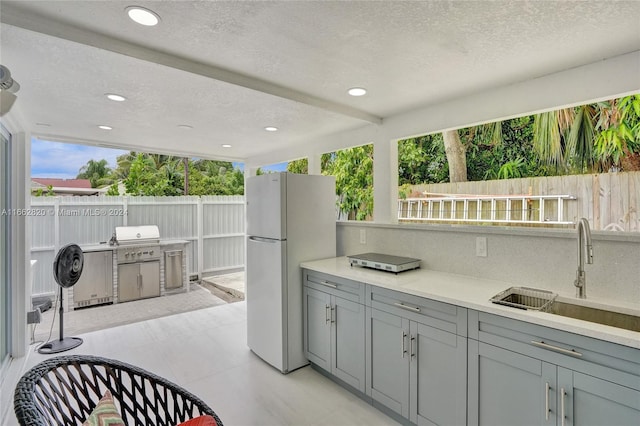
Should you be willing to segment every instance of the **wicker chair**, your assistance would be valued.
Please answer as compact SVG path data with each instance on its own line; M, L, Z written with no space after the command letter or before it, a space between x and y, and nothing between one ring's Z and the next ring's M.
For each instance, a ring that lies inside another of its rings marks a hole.
M199 398L177 385L152 373L120 361L92 356L78 355L56 357L43 361L24 374L17 384L14 396L14 408L16 416L21 425L81 425L89 415L106 390L110 391L123 419L127 425L145 426L154 425L176 425L189 419L202 415L211 415L220 426L222 423L214 411Z

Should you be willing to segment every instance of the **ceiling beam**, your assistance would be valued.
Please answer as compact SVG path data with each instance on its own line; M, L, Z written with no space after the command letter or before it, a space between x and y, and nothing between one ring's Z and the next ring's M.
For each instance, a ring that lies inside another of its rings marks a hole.
M93 47L169 67L260 92L318 108L335 113L371 123L382 124L382 118L368 112L322 98L254 77L219 67L140 45L102 34L77 26L68 24L45 16L22 10L18 7L4 3L0 16L0 22L9 25Z

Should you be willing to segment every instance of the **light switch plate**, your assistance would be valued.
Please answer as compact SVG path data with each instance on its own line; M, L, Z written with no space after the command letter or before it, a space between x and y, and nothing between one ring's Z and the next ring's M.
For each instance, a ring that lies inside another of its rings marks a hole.
M487 257L487 238L485 237L477 237L476 240L476 256L479 257Z
M365 229L361 229L360 232L360 244L366 244L366 231Z

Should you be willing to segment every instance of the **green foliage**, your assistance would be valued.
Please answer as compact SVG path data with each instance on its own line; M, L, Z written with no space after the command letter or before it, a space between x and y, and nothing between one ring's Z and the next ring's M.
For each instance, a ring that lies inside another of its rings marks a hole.
M112 177L112 171L108 166L108 161L104 159L97 161L92 159L87 162L88 163L79 169L79 172L76 178L79 179L86 179L90 180L92 188L95 188L113 183L114 179Z
M292 161L287 164L287 172L291 173L302 174L308 174L308 159L306 158L296 160Z
M119 191L118 182L114 182L109 188L107 192L106 193L107 196L118 196L120 195Z
M341 211L358 220L367 220L373 215L373 144L346 149L323 155L321 162L323 166L322 173L326 175L333 175L336 179L336 192L339 198L338 206Z
M566 149L570 163L568 164L577 171L581 172L594 167L594 142L595 138L594 119L596 113L594 108L590 105L585 105L575 108L572 122L566 138Z
M562 143L561 134L558 119L558 114L554 111L537 114L534 118L534 149L543 164L550 165L560 169L564 167L564 147Z
M197 168L190 169L189 180L189 195L242 195L244 192L244 173L238 168L232 168L230 163L228 168L224 166L217 167L216 173L216 165L212 165L209 169L203 171Z
M601 103L604 107L601 111L596 127L601 130L596 139L595 144L595 154L601 163L606 167L612 165L619 165L623 157L640 154L640 94L623 97L617 100Z
M523 158L520 157L514 160L510 160L506 163L501 166L497 174L497 179L506 179L519 178L523 177L525 169L526 164Z
M175 196L184 195L185 181L185 159L180 157L131 152L118 157L118 167L115 174L119 176L125 176L123 180L127 194L132 195L163 196ZM238 168L234 169L232 163L225 161L198 159L193 160L189 159L187 163L188 181L188 195L244 195L244 173Z
M398 141L398 148L399 176L399 185L410 184L417 184L426 182L433 183L446 182L448 179L448 166L444 149L444 144L441 133Z
M640 170L640 93L615 100L565 109L462 129L458 131L466 150L467 176L469 181L555 175L562 174L606 171L615 166L624 170ZM448 169L440 133L400 141L398 148L400 198L408 196L409 189L402 185L444 182L448 180Z
M33 191L32 190L32 195L37 196L55 196L52 185L48 185L46 191L42 188L39 188Z

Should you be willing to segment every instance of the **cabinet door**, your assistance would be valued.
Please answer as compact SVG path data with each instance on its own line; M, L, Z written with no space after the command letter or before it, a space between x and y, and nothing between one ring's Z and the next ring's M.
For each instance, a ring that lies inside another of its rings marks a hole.
M470 339L468 343L469 347L469 357L468 424L483 426L506 425L515 426L556 425L556 412L555 403L557 394L556 385L556 366L513 352Z
M88 252L84 254L84 261L83 272L73 288L74 302L74 307L86 306L91 303L103 303L95 299L110 298L113 294L113 251L100 251L98 252Z
M332 346L331 357L332 373L345 382L364 393L365 389L365 309L363 305L332 295L332 316L331 339Z
M410 421L419 425L461 425L466 424L467 367L467 339L445 331L419 323L410 321Z
M558 374L560 391L558 395L559 417L558 426L599 426L603 425L614 426L637 426L640 422L640 391L623 386L591 376L564 368L558 368Z
M375 309L371 309L370 328L370 357L371 381L367 385L371 390L371 397L376 401L405 417L409 418L409 320Z
M140 263L140 297L143 298L155 297L160 296L160 261L153 261L151 262L146 262Z
M327 294L304 286L303 291L304 302L303 306L304 312L304 347L305 355L308 360L321 367L327 371L331 371L331 296Z
M135 263L130 264L122 264L118 266L118 299L120 302L124 302L138 299L140 294L139 281L139 264Z

